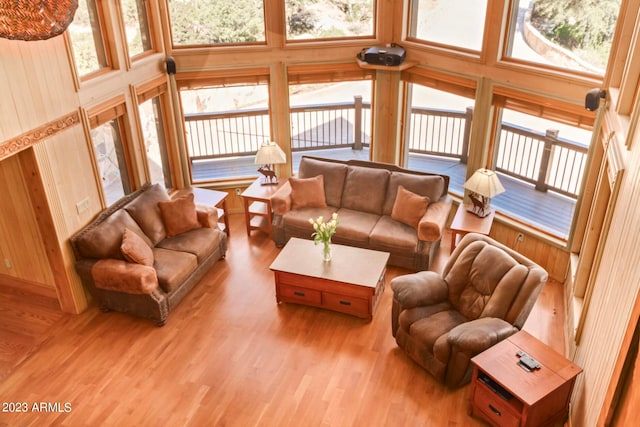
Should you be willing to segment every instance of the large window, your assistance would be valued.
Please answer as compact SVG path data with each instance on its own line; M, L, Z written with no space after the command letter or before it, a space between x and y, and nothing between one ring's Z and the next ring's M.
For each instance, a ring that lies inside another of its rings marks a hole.
M407 124L404 144L406 155L406 163L410 169L443 174L450 177L449 191L462 195L466 171L466 165L470 136L474 100L469 98L411 83L408 90L410 110L407 115Z
M152 183L159 183L168 189L173 187L170 163L167 148L160 97L157 96L143 102L139 106L139 111L142 130L143 140L149 177Z
M271 140L269 108L268 84L231 84L195 89L181 89L180 96L185 118L186 143L191 165L192 182L200 182L225 179L252 177L257 176L257 167L254 162L255 154L262 143Z
M72 46L73 54L77 71L79 76L83 77L109 67L108 57L104 41L102 23L104 20L102 12L98 6L98 0L79 0L78 7L74 19L68 30Z
M174 46L250 43L265 42L265 25L263 0L218 0L214 1L176 0L169 0L169 4L172 38Z
M131 58L153 49L150 30L147 6L148 2L144 0L121 0L121 9L129 54Z
M591 130L554 120L546 119L508 108L499 108L500 119L496 135L493 154L493 166L497 172L506 191L493 199L492 205L502 212L512 216L551 234L566 239L570 233L577 199L581 191L591 136Z
M312 39L335 38L367 36L374 36L374 13L375 4L374 0L285 0L287 39L291 40L300 39Z
M409 37L418 39L437 44L475 51L481 51L482 47L486 12L487 8L487 0L411 0L410 14Z
M91 137L93 148L93 152L98 169L104 197L106 204L110 205L132 191L132 186L129 168L129 157L126 149L127 145L125 140L124 123L125 108L123 102L115 105L90 113Z
M336 83L290 85L290 104L291 138L293 157L293 169L296 173L302 155L311 155L345 160L352 159L370 160L371 110L371 103L372 81L363 81L347 81Z
M621 0L586 0L582 1L566 0L516 0L512 6L508 40L506 44L506 57L587 73L603 75L606 67L619 11Z

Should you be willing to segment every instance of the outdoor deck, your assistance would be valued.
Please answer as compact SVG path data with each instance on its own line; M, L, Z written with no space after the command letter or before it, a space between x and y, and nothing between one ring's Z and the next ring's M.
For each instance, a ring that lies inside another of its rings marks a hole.
M576 202L571 199L553 192L542 192L535 190L534 186L503 174L498 174L506 192L492 199L491 205L499 211L511 216L519 218L531 225L564 239L568 237ZM254 164L254 156L242 156L244 157L226 158L193 162L192 169L193 179L195 183L230 177L250 177L258 175L256 171L258 166ZM426 155L410 154L408 168L417 170L444 174L450 177L450 192L461 196L465 177L465 165L454 159ZM296 173L301 157L305 155L339 159L351 159L369 160L369 149L353 150L349 148L340 148L293 152L294 173Z

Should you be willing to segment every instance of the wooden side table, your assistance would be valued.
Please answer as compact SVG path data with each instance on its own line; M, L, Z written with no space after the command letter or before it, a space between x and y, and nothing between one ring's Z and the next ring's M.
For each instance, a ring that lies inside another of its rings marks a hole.
M570 399L576 377L581 373L582 369L523 330L522 330L471 359L474 369L469 392L468 414L477 416L496 426L512 426L529 427L561 423L567 418ZM523 351L541 364L540 368L528 371L518 365L520 358L518 351Z
M271 235L272 225L272 214L271 197L287 180L282 178L277 185L262 185L258 177L241 195L243 200L247 235L250 236L252 230L259 230Z
M491 210L490 214L483 218L477 216L467 210L474 206L470 204L464 204L460 203L458 207L456 214L450 226L451 234L451 251L452 253L457 244L458 235L463 236L470 232L479 233L485 235L489 235L495 214L495 210Z
M224 191L213 190L195 187L187 189L183 189L177 192L175 197L180 197L193 191L194 196L194 200L196 204L217 208L218 213L219 226L229 237L230 231L228 221L226 201L228 193Z

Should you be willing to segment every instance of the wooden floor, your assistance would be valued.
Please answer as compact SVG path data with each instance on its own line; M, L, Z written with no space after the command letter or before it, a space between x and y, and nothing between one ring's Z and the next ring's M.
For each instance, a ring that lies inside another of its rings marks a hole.
M35 346L6 373L0 384L1 402L27 403L28 413L0 413L0 426L88 425L143 426L478 426L485 424L466 415L467 387L452 391L443 387L398 349L390 332L391 297L388 280L407 271L389 267L386 288L372 322L328 311L290 304L276 305L272 273L267 269L279 251L266 235L258 233L247 239L243 215L230 215L231 238L226 259L218 263L170 315L167 325L163 327L119 313L102 313L95 307L80 315L57 314L49 319L50 328L32 328ZM564 347L562 333L564 321L561 284L549 283L544 290L524 328L561 352ZM446 236L435 266L441 268L449 251ZM5 346L11 346L14 335L6 333L6 320L0 331ZM13 300L10 305L27 312L32 302ZM18 320L26 326L42 321L23 314ZM49 411L35 412L33 405L43 403Z

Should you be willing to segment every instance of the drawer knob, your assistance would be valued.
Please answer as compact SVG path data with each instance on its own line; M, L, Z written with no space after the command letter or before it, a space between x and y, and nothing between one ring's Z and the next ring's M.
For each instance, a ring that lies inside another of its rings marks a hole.
M351 302L349 301L345 301L341 300L340 303L342 305L350 306L351 304Z
M488 407L489 405L490 410L496 414L497 416L501 416L501 411L500 411L493 406L494 405L489 404Z
M298 291L294 291L294 295L296 296L303 297L305 296L305 293L303 292Z

